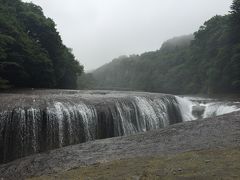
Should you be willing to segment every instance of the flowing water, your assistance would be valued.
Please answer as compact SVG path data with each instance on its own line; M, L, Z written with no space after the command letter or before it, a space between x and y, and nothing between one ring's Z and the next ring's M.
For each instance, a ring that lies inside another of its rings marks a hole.
M236 102L225 102L210 99L187 97L180 97L171 95L131 92L82 91L63 91L55 90L49 91L50 90L34 91L0 94L0 163L4 163L12 160L32 154L70 145L98 139L128 135L166 127L172 124L220 115L240 110L240 104Z

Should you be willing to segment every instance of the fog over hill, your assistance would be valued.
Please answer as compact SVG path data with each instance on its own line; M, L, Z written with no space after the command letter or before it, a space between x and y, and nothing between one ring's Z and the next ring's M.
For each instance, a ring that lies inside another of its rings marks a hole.
M159 49L163 42L172 37L184 34L189 34L197 30L200 25L213 16L217 14L222 15L228 13L232 0L143 0L68 0L53 0L49 1L43 0L23 0L28 2L32 2L42 7L45 14L56 22L57 28L61 35L65 44L73 49L73 53L80 61L84 65L86 70L95 69L121 55L139 54L143 52Z
M223 16L216 15L207 21L192 35L176 37L165 42L159 50L145 53L140 55L122 56L113 60L112 62L104 65L92 73L95 80L95 88L108 89L126 89L177 94L194 93L237 93L240 89L240 48L240 39L238 31L240 30L239 23L239 10L238 5L233 5L230 14Z

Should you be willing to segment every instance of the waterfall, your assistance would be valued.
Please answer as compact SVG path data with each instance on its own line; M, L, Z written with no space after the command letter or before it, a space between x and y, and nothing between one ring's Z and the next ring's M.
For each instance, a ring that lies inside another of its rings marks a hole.
M182 118L177 101L174 96L170 96L165 95L160 97L129 96L104 98L100 98L98 105L93 101L86 98L76 99L72 98L63 100L59 99L55 100L44 99L42 103L36 105L35 101L30 101L35 103L32 108L29 104L20 103L20 107L8 108L7 110L0 112L0 162L6 162L31 154L45 151L69 145L76 144L97 139L134 134L140 132L161 128L178 122L182 122Z
M50 94L46 96L41 94L38 97L34 95L20 95L20 98L14 94L11 96L1 96L2 105L0 108L0 163L4 163L25 156L36 153L93 140L119 136L124 136L161 128L180 122L194 120L201 117L208 117L238 110L235 106L220 105L196 102L186 98L169 95L142 93L116 93L104 94L105 93L94 94L88 93L82 94L70 91L66 93ZM201 109L201 113L198 118L193 114L194 109ZM8 102L6 106L3 103Z
M192 113L193 109L193 107L195 104L195 103L191 101L186 98L182 98L182 97L175 96L179 104L179 107L184 121L191 121L197 119Z
M184 121L190 121L195 120L201 118L206 118L223 115L224 114L232 113L233 112L240 111L240 107L238 102L233 103L218 101L213 99L196 97L180 97L176 96L177 101L178 101L182 116ZM196 111L196 113L193 112Z
M75 104L67 103L56 102L55 104L54 102L54 107L48 110L48 115L58 123L58 127L59 147L66 146L64 145L74 144L78 143L95 139L96 136L95 131L95 125L97 117L96 109L93 106L84 104L83 102L79 102L79 104ZM78 134L81 133L83 134Z
M219 102L215 103L209 103L205 104L206 108L206 109L203 115L203 118L218 116L225 114L231 113L233 112L240 111L240 107L239 109L236 105L232 105L224 104L222 102Z

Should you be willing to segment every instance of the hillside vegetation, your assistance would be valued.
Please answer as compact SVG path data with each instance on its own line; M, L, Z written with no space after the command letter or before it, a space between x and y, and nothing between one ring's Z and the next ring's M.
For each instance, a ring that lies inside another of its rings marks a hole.
M35 5L31 3L24 3L19 0L0 0L0 88L17 87L65 88L76 88L76 82L78 74L81 74L83 68L75 58L70 49L63 45L61 38L56 29L56 25L53 20L44 16L41 7Z
M92 73L95 80L95 88L112 89L126 89L159 92L180 94L183 93L235 93L240 91L240 4L240 0L234 0L229 14L224 16L216 16L205 22L194 35L190 35L171 39L165 42L158 51L144 53L140 55L122 56L103 66Z

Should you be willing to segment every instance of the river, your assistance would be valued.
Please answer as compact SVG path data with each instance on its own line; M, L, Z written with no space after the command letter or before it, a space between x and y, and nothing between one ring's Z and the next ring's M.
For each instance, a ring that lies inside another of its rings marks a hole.
M218 98L211 98L192 96L179 96L156 93L138 92L100 91L46 90L26 90L0 94L0 163L5 163L21 157L70 145L77 144L98 139L120 136L125 136L137 133L166 127L173 124L226 114L240 110L240 102Z

